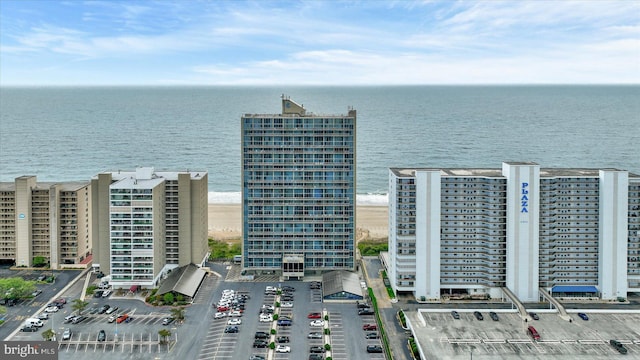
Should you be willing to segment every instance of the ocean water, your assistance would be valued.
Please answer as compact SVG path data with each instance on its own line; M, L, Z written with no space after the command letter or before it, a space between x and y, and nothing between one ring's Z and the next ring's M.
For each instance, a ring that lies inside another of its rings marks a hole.
M357 191L359 204L385 204L387 197L389 167L481 167L500 168L503 161L534 161L545 167L619 168L640 174L640 86L398 86L376 87L4 87L0 88L0 181L12 181L20 175L37 175L39 181L87 180L101 171L133 169L138 166L149 166L161 170L205 170L209 172L209 202L240 203L240 117L246 113L281 113L280 95L286 94L315 114L346 114L349 107L357 109Z

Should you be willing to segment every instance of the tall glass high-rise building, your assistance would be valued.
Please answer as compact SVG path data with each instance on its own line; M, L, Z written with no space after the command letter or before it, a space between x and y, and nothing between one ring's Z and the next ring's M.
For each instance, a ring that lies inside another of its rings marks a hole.
M354 270L356 155L356 111L350 108L347 115L316 115L307 113L303 107L283 95L282 102L282 114L245 114L242 118L242 153L243 253L243 269L251 273L270 273L281 274L285 279L302 277L307 274L333 270Z

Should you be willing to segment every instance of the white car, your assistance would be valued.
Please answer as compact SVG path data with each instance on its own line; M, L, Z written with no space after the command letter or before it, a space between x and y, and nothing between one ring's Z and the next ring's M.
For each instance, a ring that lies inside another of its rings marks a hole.
M214 315L214 319L219 319L223 318L227 316L227 314L223 312L216 312Z
M269 322L273 321L273 319L272 315L268 314L261 314L259 320L261 322Z
M107 290L103 292L102 297L104 298L108 297L111 293L111 290Z
M314 320L310 322L310 326L319 327L324 326L324 321L322 320Z
M47 320L49 317L48 313L44 313L44 312L40 314L35 318L37 318L41 320Z
M234 319L230 319L227 321L227 325L240 325L242 323L241 319L235 318Z
M285 303L281 303L281 307L284 308L291 308L293 307L293 303L291 302L283 302Z
M70 340L72 334L69 328L68 328L63 332L62 339L63 340Z
M262 309L275 310L275 307L272 305L263 304L261 308Z
M231 317L242 317L242 313L239 311L232 311L230 312L229 312L228 316Z
M58 310L60 309L56 306L50 306L52 307L47 307L44 311L47 313L52 313L60 311Z
M284 353L289 353L290 351L290 346L282 345L277 345L275 349L275 352Z
M235 292L234 290L230 289L226 289L222 291L222 293L223 295L228 294L234 294Z
M111 323L112 323L116 320L117 316L116 315L112 315L108 318L108 322Z

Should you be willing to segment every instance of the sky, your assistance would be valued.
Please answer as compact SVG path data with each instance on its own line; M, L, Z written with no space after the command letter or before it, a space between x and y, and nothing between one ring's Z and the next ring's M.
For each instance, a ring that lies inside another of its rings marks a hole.
M338 1L169 1L56 1L0 0L0 86L151 85L340 85L583 84L640 84L640 0L609 1L601 0L577 1Z

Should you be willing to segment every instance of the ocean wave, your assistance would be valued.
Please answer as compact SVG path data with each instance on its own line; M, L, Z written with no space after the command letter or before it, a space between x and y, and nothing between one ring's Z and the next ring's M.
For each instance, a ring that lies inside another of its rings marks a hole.
M208 192L208 203L213 204L241 204L241 192ZM357 205L377 205L381 206L388 205L388 194L356 194Z

